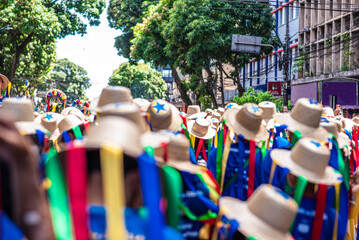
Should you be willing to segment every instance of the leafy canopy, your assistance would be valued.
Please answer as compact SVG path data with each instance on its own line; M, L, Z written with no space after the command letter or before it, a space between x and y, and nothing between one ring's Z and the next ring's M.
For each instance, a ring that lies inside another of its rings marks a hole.
M144 64L132 65L128 62L121 64L119 68L115 70L113 74L109 80L109 85L118 85L127 87L131 89L132 94L134 98L156 99L165 97L167 88L165 83L160 72L155 71L151 69L148 65Z

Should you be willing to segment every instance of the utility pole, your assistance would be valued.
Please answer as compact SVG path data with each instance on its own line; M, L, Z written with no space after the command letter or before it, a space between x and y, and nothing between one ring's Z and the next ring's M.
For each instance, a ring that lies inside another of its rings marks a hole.
M286 10L286 30L285 41L284 58L283 56L284 64L283 70L284 74L283 91L283 106L288 106L288 89L290 84L289 81L290 76L289 75L289 66L290 56L289 35L289 5L287 1Z

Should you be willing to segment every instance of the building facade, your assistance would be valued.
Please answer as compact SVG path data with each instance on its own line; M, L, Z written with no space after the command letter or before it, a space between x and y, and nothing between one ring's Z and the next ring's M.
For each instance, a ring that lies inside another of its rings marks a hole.
M300 49L299 56L297 60L299 68L298 78L291 82L291 93L292 106L299 97L310 97L320 102L325 106L329 106L333 108L338 104L344 109L357 109L358 99L359 59L359 0L320 0L316 1L304 0L300 1L299 41Z

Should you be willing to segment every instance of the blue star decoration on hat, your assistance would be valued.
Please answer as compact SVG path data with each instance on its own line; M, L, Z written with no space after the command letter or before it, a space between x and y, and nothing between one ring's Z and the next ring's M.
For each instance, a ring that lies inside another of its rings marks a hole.
M165 104L161 104L158 102L156 102L156 105L151 108L156 109L156 113L158 114L159 112L163 110L164 111L166 111L165 106Z
M309 100L310 105L311 104L318 105L318 102L314 100L310 99Z
M228 104L227 107L229 109L231 109L233 105L232 104Z
M264 105L270 105L270 102L265 102Z
M253 104L251 104L248 108L248 112L255 115L261 115L261 110L257 105Z
M53 118L52 114L46 114L44 118L45 120L46 118L48 122L49 121L52 119L53 119Z
M313 140L312 140L309 142L315 145L315 146L319 148L321 145L320 143Z

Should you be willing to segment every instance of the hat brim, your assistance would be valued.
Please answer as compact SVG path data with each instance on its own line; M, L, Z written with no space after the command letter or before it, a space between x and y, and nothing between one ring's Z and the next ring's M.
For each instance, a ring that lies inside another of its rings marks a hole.
M246 202L241 201L230 197L221 197L220 200L220 207L224 213L225 216L230 219L235 219L239 224L238 230L246 237L254 236L257 239L265 239L288 240L292 240L293 238L289 232L285 233L279 231L275 229L259 218L250 211Z
M288 130L294 133L295 131L299 131L300 132L302 137L310 137L321 141L328 142L330 137L329 133L324 128L320 126L316 128L312 127L308 127L308 126L294 119L290 116L290 113L282 113L280 114L276 114L274 115L274 119L278 121L279 123L283 125L284 124L288 126Z
M208 115L203 112L199 112L199 113L192 114L190 115L186 115L186 118L189 120L194 120L198 118L203 118L207 116Z
M180 171L183 171L188 172L194 174L198 173L203 172L202 168L201 167L190 162L189 156L188 155L188 159L183 159L181 160L168 158L167 162L164 162L163 158L158 156L155 156L156 163L161 166L166 165L168 165Z
M279 149L273 149L270 154L271 158L281 167L289 169L290 172L297 177L302 176L306 178L309 182L317 184L321 184L332 185L342 182L342 176L336 172L332 167L328 166L326 168L323 175L321 176L317 174L313 173L294 162L291 157L291 151L287 150Z
M3 91L8 87L9 80L5 75L1 74L0 73L0 78L3 80L4 84L0 90Z
M237 135L243 135L246 140L250 140L252 139L256 141L266 140L269 138L269 134L266 128L263 124L261 124L258 131L256 132L249 131L248 129L243 126L236 120L236 116L240 110L238 109L229 109L229 110L225 112L224 116L223 116L226 121L226 125L233 129L234 133Z
M41 125L42 124L37 123L34 121L17 121L19 122L15 122L15 125L18 130L21 134L28 135L36 134L36 130L38 130L47 134L48 134L48 130Z
M346 134L342 133L338 133L337 141L340 149L343 149L345 145L349 146L350 142L350 140L348 136Z
M204 139L207 140L207 139L211 139L215 136L216 132L215 129L212 128L211 124L209 124L207 133L203 135L193 130L193 125L194 127L195 120L191 120L187 122L187 129L190 134L198 138Z

